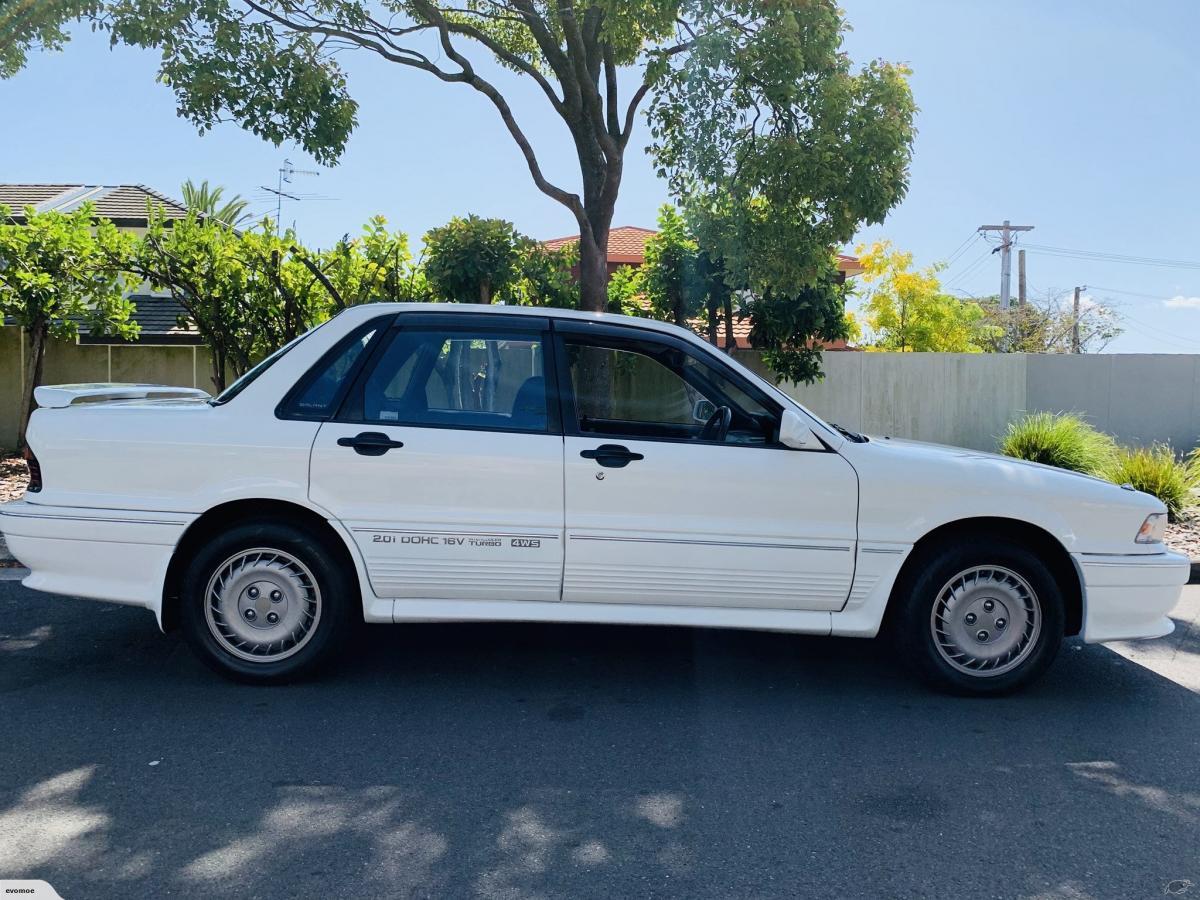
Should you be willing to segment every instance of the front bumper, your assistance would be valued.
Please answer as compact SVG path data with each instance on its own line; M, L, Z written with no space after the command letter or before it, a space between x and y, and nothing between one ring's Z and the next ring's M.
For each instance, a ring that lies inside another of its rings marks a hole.
M32 571L22 582L31 589L146 607L160 614L164 578L174 549L193 516L177 513L47 506L21 500L0 506L0 529L13 556Z
M1190 574L1190 561L1186 556L1169 551L1155 554L1126 555L1073 554L1083 582L1084 604L1083 640L1090 643L1115 640L1157 638L1172 633L1175 623L1167 616L1177 603Z

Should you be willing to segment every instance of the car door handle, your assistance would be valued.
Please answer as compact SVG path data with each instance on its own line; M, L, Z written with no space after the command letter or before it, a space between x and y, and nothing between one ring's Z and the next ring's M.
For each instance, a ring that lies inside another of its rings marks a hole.
M386 434L378 432L363 432L353 437L342 437L337 440L338 446L353 448L357 454L368 456L380 456L391 450L404 447L403 442L391 440Z
M604 467L620 468L626 466L629 462L645 459L643 454L631 451L622 445L604 444L597 448L581 451L580 456L587 459L594 459L600 465Z

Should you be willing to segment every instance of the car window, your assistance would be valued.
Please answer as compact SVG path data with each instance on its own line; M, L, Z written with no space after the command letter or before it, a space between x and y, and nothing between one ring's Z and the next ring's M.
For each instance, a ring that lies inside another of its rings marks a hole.
M365 330L351 336L329 356L321 361L306 377L304 385L288 404L288 413L303 417L325 417L333 412L332 408L339 391L379 329L379 325L372 325Z
M295 338L287 344L268 355L231 384L215 398L209 402L213 405L222 405L230 401L245 389L283 357L317 330L328 322L319 325Z
M567 337L565 341L567 361L575 401L576 433L603 436L714 442L718 439L704 428L721 407L729 407L731 420L724 443L766 444L773 435L774 414L718 369L677 348L648 342L622 342L609 346L597 341Z
M430 327L396 330L370 371L355 388L343 418L368 423L544 432L548 430L547 394L544 373L544 349L540 333L515 330L502 332Z

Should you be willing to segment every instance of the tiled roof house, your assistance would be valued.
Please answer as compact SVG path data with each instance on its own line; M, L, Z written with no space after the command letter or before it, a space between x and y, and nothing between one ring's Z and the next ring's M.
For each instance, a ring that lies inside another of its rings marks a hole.
M31 206L38 212L71 212L88 202L92 202L96 217L110 219L118 228L134 231L147 228L148 203L161 206L168 218L179 219L186 216L188 210L182 203L143 185L23 184L0 184L0 205L9 207L11 219L19 223L24 221L24 208ZM145 284L129 297L135 304L134 316L140 327L139 344L201 344L201 339L193 327L179 325L184 310L169 294L151 292ZM119 338L88 335L84 329L80 336L80 344L121 343Z
M651 229L632 226L621 226L610 230L607 263L607 270L610 277L617 269L627 266L642 266L645 261L645 245L648 239L658 233ZM749 338L753 322L748 318L733 323L734 340L737 348L742 349L752 348ZM837 260L838 268L844 278L859 274L864 270L856 257L838 253ZM578 242L578 234L544 241L542 245L551 250L557 250ZM842 340L824 344L825 350L854 350ZM725 348L725 331L723 327L718 331L718 346ZM694 323L699 330L699 323Z

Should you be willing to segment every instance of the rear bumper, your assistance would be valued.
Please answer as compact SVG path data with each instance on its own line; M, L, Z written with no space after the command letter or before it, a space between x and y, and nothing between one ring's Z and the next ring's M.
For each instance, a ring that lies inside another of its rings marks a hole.
M32 571L22 582L31 589L146 607L160 616L164 578L174 549L193 516L174 513L45 506L22 500L0 506L0 528L13 556Z
M1082 637L1088 643L1116 640L1157 638L1171 633L1175 627L1168 614L1179 601L1183 585L1187 583L1190 573L1190 563L1187 557L1172 551L1144 556L1074 555L1084 585L1084 619Z

